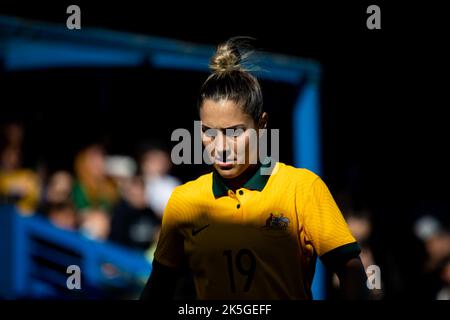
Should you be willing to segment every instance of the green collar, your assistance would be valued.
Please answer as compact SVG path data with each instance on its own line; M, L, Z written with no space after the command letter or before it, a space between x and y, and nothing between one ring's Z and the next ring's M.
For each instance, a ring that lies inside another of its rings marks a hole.
M261 173L261 169L270 167L271 161L265 160L260 166L257 171L243 186L243 188L254 190L262 191L267 183L271 175L264 175ZM212 188L213 193L216 198L228 195L229 188L225 184L222 177L218 174L216 170L213 170L213 181Z

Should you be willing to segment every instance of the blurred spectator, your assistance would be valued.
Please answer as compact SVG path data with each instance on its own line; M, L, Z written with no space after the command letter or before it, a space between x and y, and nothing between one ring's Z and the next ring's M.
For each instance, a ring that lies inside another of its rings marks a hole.
M44 204L47 203L59 203L67 201L71 199L71 194L73 186L73 179L70 173L66 171L60 170L62 171L57 171L50 176L49 180L44 193L43 200Z
M161 147L154 145L148 147L141 155L140 159L141 171L142 171L145 183L145 190L147 202L149 206L158 216L162 217L166 205L174 188L181 184L179 180L168 173L171 168L171 162L169 154Z
M372 223L369 211L362 210L358 211L349 210L345 215L346 220L348 225L351 232L355 238L359 245L361 250L360 257L362 264L367 272L369 266L377 265L376 260L375 262L373 251L370 244L370 241L372 233ZM381 284L381 289L372 289L369 291L370 297L368 298L375 300L381 299L383 296L383 284ZM336 275L334 275L333 280L334 286L337 288L339 281ZM368 278L370 275L368 273Z
M135 177L127 182L124 191L124 197L115 209L113 213L111 229L110 240L123 245L136 249L146 250L155 242L161 221L159 217L148 207L145 195L145 187L142 177Z
M106 212L110 212L118 197L116 187L112 180L106 175L105 166L105 156L103 148L98 145L91 145L83 150L76 156L75 163L76 180L74 184L73 193L73 198L75 205L78 209L93 208L100 208Z
M135 176L137 169L136 162L131 157L125 156L120 156L117 155L113 156L106 156L106 174L113 179L117 187L119 195L123 198L125 197L125 190L127 186L131 179Z
M14 204L21 213L26 214L30 214L34 212L38 203L39 195L39 183L37 174L29 169L22 168L22 149L24 133L23 124L16 122L11 122L5 124L2 128L0 159L0 197L2 203Z
M12 122L5 124L3 128L3 139L5 140L4 144L10 147L14 148L21 149L23 145L24 132L24 128L22 124L17 122Z
M37 176L32 170L21 168L21 151L19 147L12 145L8 145L1 150L0 159L0 196L3 203L8 203L15 204L20 212L24 214L30 214L34 212L38 203L39 195L39 184Z
M372 251L369 245L369 239L371 235L372 231L372 225L369 214L363 211L364 212L350 212L346 217L347 222L350 230L360 246L361 250L360 258L366 270L368 266L375 264L373 256Z
M432 216L426 215L417 220L414 227L416 236L423 241L428 257L425 267L427 271L434 271L443 259L450 255L450 233L446 230L444 228L438 220Z
M84 208L80 213L80 232L86 237L90 239L100 241L104 241L108 238L110 231L110 214L103 209L99 207Z
M77 216L77 212L71 198L71 194L73 183L73 179L70 173L66 171L61 170L53 173L48 180L47 185L43 187L44 193L37 211L40 214L46 217L55 225L61 228L69 230L76 230L78 226Z
M440 290L438 292L436 298L438 300L450 300L450 255L443 259L439 267L439 272L440 278L442 282L442 286Z
M47 216L50 221L56 226L63 229L70 230L76 230L78 226L77 215L75 208L72 202L66 200L66 201L50 203L47 208Z
M437 299L444 299L448 291L449 281L448 283L447 264L447 260L450 255L450 233L446 230L438 219L431 215L421 216L415 223L414 230L416 237L422 241L425 249L426 255L422 270L421 279L423 285L424 295L427 297Z

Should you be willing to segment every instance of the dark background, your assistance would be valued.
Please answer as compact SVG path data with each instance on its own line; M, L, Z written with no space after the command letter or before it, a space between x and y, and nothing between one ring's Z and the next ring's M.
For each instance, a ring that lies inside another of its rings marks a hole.
M190 2L166 2L146 5L141 2L122 1L117 3L85 1L49 4L16 1L1 3L0 13L65 24L68 4L79 4L82 14L82 27L98 27L215 45L231 36L246 35L256 38L255 46L262 50L314 59L322 64L321 110L323 151L323 176L340 205L355 209L368 208L374 217L374 240L377 245L376 255L383 266L395 262L395 268L388 268L386 278L396 279L387 283L387 297L417 295L420 290L409 291L410 287L420 287L414 279L421 253L419 245L412 236L412 224L417 217L426 213L435 214L448 223L449 216L447 136L448 117L444 115L448 106L448 51L445 44L449 39L443 7L436 4L387 3L381 2L294 4L290 2L234 2L194 4ZM150 70L144 66L133 69L45 70L37 72L1 74L1 119L20 119L26 123L28 144L26 160L31 166L44 158L52 168L71 166L74 153L84 144L95 138L106 142L111 152L134 153L134 142L156 136L168 142L172 129L188 126L186 119L196 119L196 94L207 74ZM291 136L291 110L297 89L262 81L271 127L282 129L281 161L292 163ZM378 4L381 8L382 30L367 30L366 24L368 4ZM174 173L186 180L194 178L203 168L175 168ZM351 195L351 201L343 203L346 194Z

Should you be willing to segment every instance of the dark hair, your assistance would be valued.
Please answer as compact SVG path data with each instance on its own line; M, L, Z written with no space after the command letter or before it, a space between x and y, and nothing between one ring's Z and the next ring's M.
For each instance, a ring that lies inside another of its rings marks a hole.
M46 214L48 215L55 211L70 210L76 211L76 207L75 206L71 200L63 200L65 201L55 202L50 202L45 205L45 208L43 208Z
M216 102L223 99L230 100L242 107L244 112L250 115L257 125L263 112L263 98L260 85L258 81L243 64L245 63L248 57L252 53L247 41L250 38L239 37L235 37L219 45L215 53L211 59L209 66L212 72L201 87L200 96L198 107L201 108L205 99L210 99Z

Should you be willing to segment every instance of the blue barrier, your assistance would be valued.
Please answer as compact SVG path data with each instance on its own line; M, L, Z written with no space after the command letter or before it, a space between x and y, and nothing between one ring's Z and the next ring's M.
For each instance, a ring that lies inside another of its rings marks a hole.
M38 216L21 216L13 206L0 206L0 298L9 299L44 299L48 298L64 299L79 298L83 299L110 298L136 298L146 281L151 271L151 265L142 252L132 250L109 243L94 241L86 238L77 232L63 230L54 226L45 219ZM67 268L70 264L80 266L81 274L81 289L68 290L66 282L71 273L67 273Z

